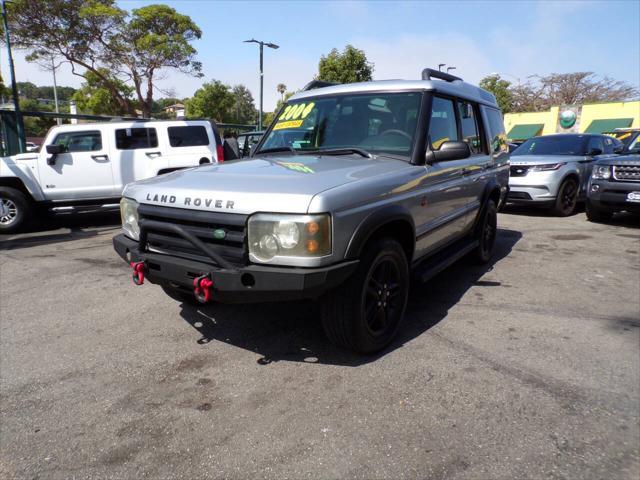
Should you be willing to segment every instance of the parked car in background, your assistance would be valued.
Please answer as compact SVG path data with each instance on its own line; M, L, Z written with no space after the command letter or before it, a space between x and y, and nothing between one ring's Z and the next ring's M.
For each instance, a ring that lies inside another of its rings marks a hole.
M624 149L621 155L613 155L602 157L595 162L587 190L586 213L588 220L595 222L610 221L614 213L625 211L632 213L640 213L640 154L632 152L638 152L638 140L640 136L640 130L628 130L620 132L612 132L622 134L615 137L624 142Z
M262 137L265 131L255 131L253 132L246 132L238 134L237 139L238 144L241 157L246 157L250 156L256 146Z
M573 213L578 202L586 197L587 184L591 174L593 161L600 155L620 152L623 147L620 141L610 136L591 134L557 134L531 138L525 142L512 153L510 172L508 203L515 204L548 207L558 216L567 216Z
M604 132L605 135L611 136L622 142L624 148L621 153L625 154L634 153L640 153L640 128L623 128L608 132Z
M36 144L32 142L27 141L26 144L26 151L29 152L36 152L38 151L40 147Z
M49 132L40 151L0 158L0 202L3 214L0 219L0 233L16 232L30 218L36 209L47 209L55 212L76 210L82 208L117 208L122 190L128 183L181 169L211 163L218 163L224 159L217 127L210 121L198 120L194 121L139 121L96 123L54 126Z
M509 153L513 153L521 144L522 143L516 143L510 142L506 145L508 145Z

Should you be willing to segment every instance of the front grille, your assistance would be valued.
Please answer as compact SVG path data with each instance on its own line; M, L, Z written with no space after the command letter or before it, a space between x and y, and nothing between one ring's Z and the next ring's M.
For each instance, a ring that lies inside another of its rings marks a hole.
M530 167L529 166L517 165L511 165L510 168L510 176L515 177L519 177L526 176Z
M640 166L623 165L613 166L613 177L615 180L622 181L640 182Z
M246 225L247 215L201 211L145 205L140 205L138 211L140 220L152 220L164 223L178 225L200 240L226 260L235 265L240 266L247 263L246 234ZM184 257L190 259L210 263L214 262L207 255L181 236L172 232L145 227L147 238L146 248L151 251ZM214 237L214 230L223 230L226 234L224 239L218 239Z

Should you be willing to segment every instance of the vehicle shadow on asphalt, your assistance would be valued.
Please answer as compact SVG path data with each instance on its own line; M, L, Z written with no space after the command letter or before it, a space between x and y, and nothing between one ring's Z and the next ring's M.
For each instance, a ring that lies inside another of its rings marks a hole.
M21 233L10 235L0 235L0 250L12 250L64 242L96 236L103 228L120 227L120 221L119 212L82 213L78 214L60 214L34 220L30 226Z
M494 265L509 254L522 235L519 231L499 229L493 258L491 262L483 266L474 265L465 260L458 262L426 283L417 283L412 286L404 322L394 342L385 350L375 356L364 356L355 354L330 344L323 332L319 316L319 304L314 301L239 305L216 305L201 307L182 303L181 317L202 335L196 342L202 344L214 344L220 341L259 354L257 362L262 365L268 365L274 362L286 361L348 366L357 366L375 361L418 337L447 317L448 312L473 285L500 288L500 283L480 280L484 274L492 270Z

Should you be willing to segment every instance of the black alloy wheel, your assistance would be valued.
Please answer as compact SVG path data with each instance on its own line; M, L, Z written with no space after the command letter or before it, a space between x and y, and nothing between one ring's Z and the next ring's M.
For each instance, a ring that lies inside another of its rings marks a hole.
M573 178L569 178L564 181L559 190L554 209L554 213L559 216L563 217L571 215L574 211L577 205L579 189L577 181Z

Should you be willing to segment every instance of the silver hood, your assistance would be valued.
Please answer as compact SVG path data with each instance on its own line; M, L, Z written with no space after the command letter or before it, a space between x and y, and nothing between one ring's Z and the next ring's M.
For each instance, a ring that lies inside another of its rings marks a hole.
M395 172L403 164L410 168L409 163L398 160L376 157L372 159L347 155L334 156L300 155L272 156L187 169L129 184L122 194L141 203L199 210L219 211L247 214L261 211L270 212L307 213L312 198L321 192L359 180Z
M588 157L576 155L512 155L510 159L510 165L535 165L550 164L574 162L585 160Z

